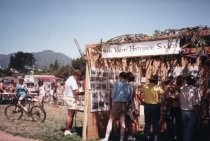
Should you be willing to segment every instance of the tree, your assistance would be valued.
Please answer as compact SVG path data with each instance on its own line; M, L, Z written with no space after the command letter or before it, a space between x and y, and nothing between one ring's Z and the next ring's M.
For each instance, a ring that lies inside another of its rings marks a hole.
M65 81L71 74L69 73L71 73L73 69L72 66L68 65L60 67L58 69L54 71L54 75L58 77L63 78Z
M60 65L59 64L57 58L54 63L53 68L54 70L58 69Z
M17 52L14 56L12 55L11 55L9 64L9 68L12 68L21 72L22 72L26 71L28 67L33 67L33 64L34 66L36 60L33 55L32 53Z
M55 70L54 71L54 75L58 77L63 78L65 80L70 76L73 69L79 69L81 72L81 77L83 78L85 77L86 63L84 59L85 58L79 58L72 60L72 61L71 65L68 65L59 67ZM54 65L52 65L52 67L54 66L55 68L56 61Z
M85 76L86 64L85 59L82 57L75 59L72 60L72 67L76 69L79 69L81 72L81 77L84 77Z

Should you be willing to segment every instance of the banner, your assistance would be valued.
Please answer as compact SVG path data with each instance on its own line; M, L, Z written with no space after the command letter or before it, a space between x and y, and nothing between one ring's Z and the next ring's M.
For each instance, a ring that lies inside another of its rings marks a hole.
M162 40L146 42L131 43L127 43L118 45L104 45L102 48L102 58L117 58L132 57L145 56L162 55L175 54L179 54L181 50L180 45L180 40L178 39L173 39L171 40Z

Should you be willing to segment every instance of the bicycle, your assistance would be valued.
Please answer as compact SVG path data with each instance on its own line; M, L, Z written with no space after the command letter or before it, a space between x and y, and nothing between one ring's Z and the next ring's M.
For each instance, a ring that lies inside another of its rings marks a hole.
M27 108L26 111L22 106L18 104L18 98L16 95L12 101L12 104L8 105L5 109L4 113L7 119L10 120L20 120L23 115L24 112L28 117L31 117L34 122L44 122L46 118L46 114L45 110L41 107L37 105L33 104L37 101L31 98L33 97L31 97L27 96L24 100L25 103Z

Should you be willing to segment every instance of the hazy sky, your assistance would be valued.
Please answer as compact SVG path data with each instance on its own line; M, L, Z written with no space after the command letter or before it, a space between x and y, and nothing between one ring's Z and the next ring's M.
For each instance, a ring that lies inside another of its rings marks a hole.
M18 51L29 52L37 52L48 49L58 52L61 52L73 58L79 57L79 53L73 39L76 38L83 51L87 44L99 43L101 39L106 41L114 37L126 34L136 34L141 33L150 35L154 34L154 30L163 30L171 28L181 28L201 25L210 27L210 0L0 0L0 54L5 54L14 53Z

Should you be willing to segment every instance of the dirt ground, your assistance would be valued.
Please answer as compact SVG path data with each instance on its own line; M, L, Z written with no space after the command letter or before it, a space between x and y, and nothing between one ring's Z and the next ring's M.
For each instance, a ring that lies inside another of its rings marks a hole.
M0 131L0 141L40 141L42 140L38 140L36 139L37 140L33 139L25 138L19 136L15 136L2 131Z

